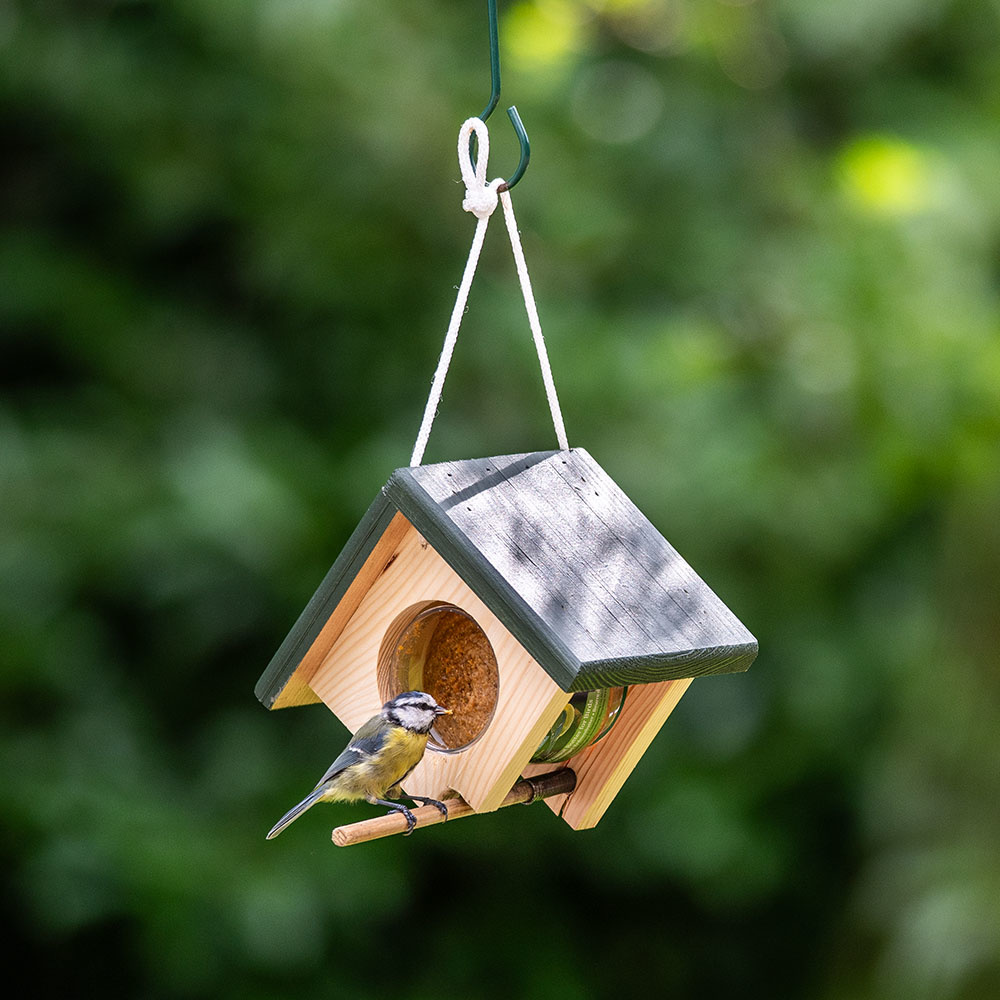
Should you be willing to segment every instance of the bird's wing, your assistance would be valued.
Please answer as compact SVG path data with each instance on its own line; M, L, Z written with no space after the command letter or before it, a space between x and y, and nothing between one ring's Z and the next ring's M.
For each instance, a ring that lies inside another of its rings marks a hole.
M345 750L335 759L317 784L317 789L347 768L375 756L383 748L385 737L385 723L377 716L363 725L352 738Z

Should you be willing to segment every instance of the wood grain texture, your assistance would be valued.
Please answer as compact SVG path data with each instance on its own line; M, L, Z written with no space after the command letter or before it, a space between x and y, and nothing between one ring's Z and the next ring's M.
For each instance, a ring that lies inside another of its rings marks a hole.
M312 678L376 579L390 566L401 540L412 527L401 514L395 512L364 561L343 589L341 596L289 679L288 683L271 706L276 708L321 701L311 686ZM288 689L299 694L299 700L293 701L283 696ZM300 696L303 691L307 693L308 702Z
M690 678L634 687L629 690L622 714L609 734L603 739L570 759L564 766L571 768L577 773L577 789L571 795L553 797L546 800L547 804L576 830L591 828L597 824L690 684ZM551 769L551 764L528 765L523 773L526 778Z
M451 603L471 615L487 635L496 656L500 682L496 713L484 735L467 749L453 754L430 749L405 784L406 792L440 798L453 788L478 811L489 811L498 807L570 697L560 689L470 588L412 526L408 526L385 567L364 594L349 622L344 626L312 676L310 686L352 732L378 711L383 701L377 684L377 662L382 639L400 612L428 601Z
M509 456L502 468L491 467L492 459L448 463L436 468L445 486L431 494L410 474L430 467L396 470L385 489L399 508L419 529L442 556L472 587L564 690L569 690L581 667L572 652L536 613L514 584L499 573L479 549L476 543L447 512L457 502L469 499L468 512L478 509L484 519L503 512L481 499L472 507L472 494L466 495L470 487L481 497L482 488L489 489L501 482L512 466L545 457L552 453L540 453L536 455ZM440 502L438 495L453 489L449 502Z
M757 641L583 448L445 463L395 471L385 491L487 603L560 685L570 690L677 679L745 669L756 655Z
M254 691L258 698L269 709L312 703L320 700L309 691L308 682L315 668L357 606L373 579L381 571L407 525L394 506L381 493L372 504L258 681Z
M300 672L293 672L284 685L273 694L273 698L268 707L272 709L277 709L322 703L320 699L311 688Z

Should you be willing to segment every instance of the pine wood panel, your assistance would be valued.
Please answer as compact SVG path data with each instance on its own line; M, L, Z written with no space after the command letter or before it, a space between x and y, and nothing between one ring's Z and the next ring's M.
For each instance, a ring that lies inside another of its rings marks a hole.
M557 796L546 800L548 805L575 829L588 829L596 825L690 684L692 679L681 679L630 688L622 714L611 731L603 740L567 761L564 766L571 767L577 774L577 789L570 796ZM540 764L528 766L522 773L527 777L552 769L552 765Z
M473 745L456 754L429 750L405 784L407 792L440 798L450 788L460 793L478 812L497 809L570 697L560 689L470 588L413 527L408 524L382 571L377 575L311 677L310 686L352 732L374 714L382 703L377 682L377 660L382 638L399 613L424 601L440 601L455 605L472 616L488 637L497 659L500 682L496 713L484 735Z
M372 549L354 576L352 570L346 567L342 581L337 572L341 564L340 558L315 597L316 608L308 607L288 639L293 639L296 631L310 628L302 619L326 617L312 642L280 688L269 707L273 709L315 703L321 700L311 689L310 681L373 583L389 565L400 542L412 527L402 514L395 512L384 526L381 534L372 540ZM365 519L371 518L373 530L381 529L389 513L388 505L374 505ZM270 684L282 683L277 676ZM295 657L290 649L288 655Z
M321 703L321 700L309 686L300 673L296 671L287 681L275 697L270 708L275 709Z

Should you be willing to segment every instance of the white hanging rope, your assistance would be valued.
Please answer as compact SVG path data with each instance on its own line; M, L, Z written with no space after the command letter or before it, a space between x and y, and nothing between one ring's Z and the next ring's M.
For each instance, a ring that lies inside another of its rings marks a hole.
M421 463L438 407L474 276L476 271L490 217L495 210L499 199L502 203L516 267L539 362L556 436L561 450L569 450L567 438L517 227L509 191L505 188L498 190L504 183L502 177L486 182L486 173L489 150L489 134L485 123L477 118L470 118L462 125L458 140L459 165L466 188L463 209L476 215L478 221L467 261L409 465L417 466ZM477 138L479 150L475 169L471 162L470 143L473 132Z
M509 191L505 188L500 194L500 200L503 206L505 219L528 317L538 357L550 410L558 443L561 450L569 450L568 440L558 399L526 264Z

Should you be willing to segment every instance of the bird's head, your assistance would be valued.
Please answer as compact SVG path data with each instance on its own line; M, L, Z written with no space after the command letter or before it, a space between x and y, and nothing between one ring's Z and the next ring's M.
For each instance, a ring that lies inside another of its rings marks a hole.
M420 691L407 691L396 696L384 705L381 713L383 718L394 725L400 726L412 732L423 734L429 733L437 716L452 714L450 710L438 704L430 694Z

